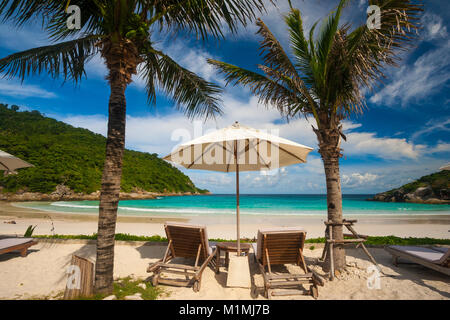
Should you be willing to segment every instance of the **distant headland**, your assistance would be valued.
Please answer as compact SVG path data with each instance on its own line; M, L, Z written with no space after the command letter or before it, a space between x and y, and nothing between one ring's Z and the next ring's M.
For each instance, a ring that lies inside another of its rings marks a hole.
M406 202L432 204L450 204L450 171L445 170L424 176L412 182L395 189L376 194L374 197L366 200L372 201L395 202Z

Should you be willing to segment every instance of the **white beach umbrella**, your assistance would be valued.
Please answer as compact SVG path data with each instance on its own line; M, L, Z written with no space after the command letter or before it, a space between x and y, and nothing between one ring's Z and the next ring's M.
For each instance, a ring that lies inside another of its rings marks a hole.
M237 247L238 255L240 255L239 191L239 171L253 171L270 170L289 165L306 162L307 154L314 149L266 132L245 126L241 125L237 122L228 127L213 132L179 145L172 153L164 157L163 159L183 166L189 169L195 169L225 172L236 172L236 196L237 204L236 208L237 218Z
M6 174L10 173L14 173L16 169L27 167L33 167L33 165L10 154L1 150L0 151L0 170L4 170Z
M450 170L450 163L447 164L439 168L441 170Z

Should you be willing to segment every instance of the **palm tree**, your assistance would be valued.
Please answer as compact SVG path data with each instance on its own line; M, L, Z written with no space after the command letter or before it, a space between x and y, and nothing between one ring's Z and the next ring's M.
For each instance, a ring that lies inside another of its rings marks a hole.
M245 25L255 18L255 13L265 10L261 0L76 0L69 1L49 0L11 0L0 3L0 14L4 21L10 20L19 26L32 19L41 18L44 30L48 32L53 44L12 54L0 60L0 73L7 77L17 76L22 79L34 74L47 73L53 78L62 77L77 83L84 77L86 64L95 54L100 53L108 69L107 79L110 86L108 129L106 147L106 155L102 178L99 212L97 250L95 273L95 287L97 292L106 293L112 292L114 257L114 239L122 169L122 161L125 143L125 131L126 109L125 90L132 81L132 76L138 73L145 79L147 95L149 104L155 104L157 88L173 99L177 108L182 109L189 117L200 116L207 118L221 113L219 94L221 89L179 65L165 53L155 47L152 37L154 31L175 33L179 31L189 32L204 40L223 37L223 27L228 27L232 32L236 32L239 25ZM81 30L69 29L66 24L68 17L65 11L69 4L79 6L81 13Z
M258 33L262 38L260 48L263 64L257 66L262 73L250 71L231 64L214 60L208 61L225 75L227 83L239 84L249 87L253 94L259 97L259 101L265 105L277 108L285 117L290 118L303 115L309 119L314 119L316 124L312 126L318 140L319 152L323 161L326 179L328 220L337 223L342 223L342 198L339 168L339 160L342 155L340 146L341 137L345 140L341 121L352 114L362 112L365 107L363 88L370 88L384 77L383 69L389 65L394 65L399 58L399 50L407 47L415 36L421 7L408 0L371 0L367 2L380 6L381 12L381 28L371 30L365 24L352 29L349 24L340 24L341 13L348 0L341 0L335 11L330 14L315 38L316 21L306 37L303 27L302 17L299 10L291 8L284 20L288 28L293 61L261 19L257 19ZM334 248L334 264L337 271L345 266L345 250L341 245ZM341 226L333 228L333 239L339 240L343 239L343 231ZM329 256L324 268L329 269Z

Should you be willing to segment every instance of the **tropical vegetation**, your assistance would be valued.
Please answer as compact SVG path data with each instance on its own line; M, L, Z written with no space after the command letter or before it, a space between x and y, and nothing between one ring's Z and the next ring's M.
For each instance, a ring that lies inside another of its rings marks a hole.
M18 174L14 175L0 176L0 187L3 192L16 192L21 191L45 193L53 193L57 185L64 185L77 193L87 194L100 190L101 186L101 178L105 155L106 137L82 128L76 128L63 122L45 116L35 110L19 112L20 107L15 105L9 107L5 104L0 104L0 149L21 158L34 165L34 167L18 170ZM175 167L153 154L129 150L125 150L121 186L121 192L131 192L139 190L154 192L203 192L207 191L196 187L190 179Z

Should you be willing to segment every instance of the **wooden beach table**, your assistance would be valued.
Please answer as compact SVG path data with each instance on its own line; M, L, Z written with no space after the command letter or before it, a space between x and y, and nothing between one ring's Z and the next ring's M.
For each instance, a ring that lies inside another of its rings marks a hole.
M221 251L225 251L225 266L228 267L229 263L229 253L232 252L237 252L238 250L237 246L237 242L218 242L216 245L217 250L216 253L216 263L215 272L219 274L220 261L220 257ZM249 251L252 246L251 244L247 243L240 243L240 251L244 253L246 255L248 255Z

